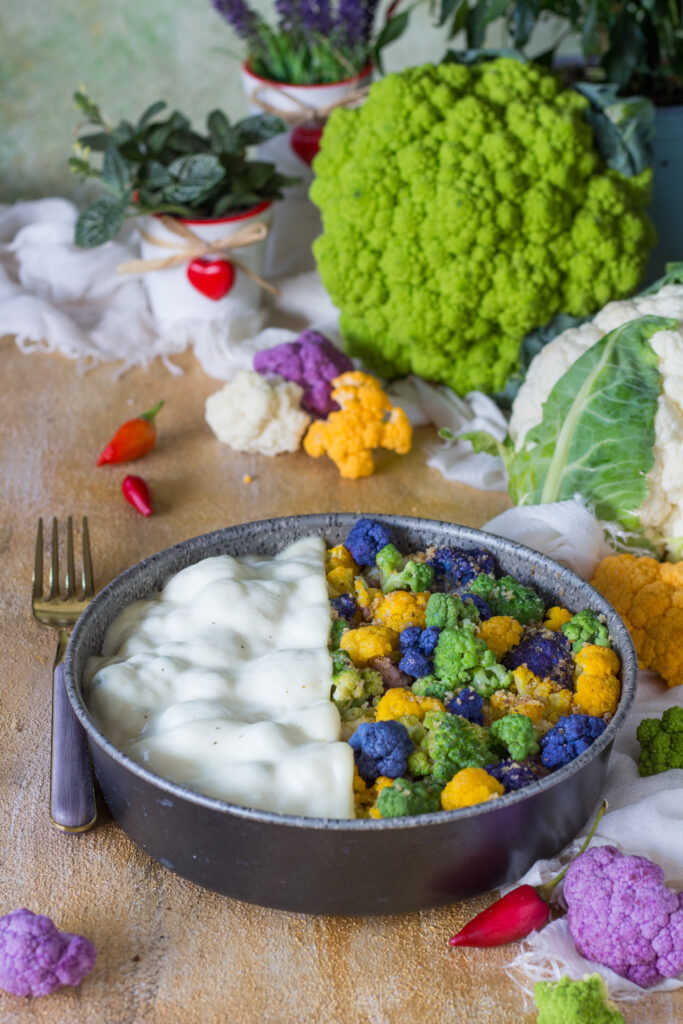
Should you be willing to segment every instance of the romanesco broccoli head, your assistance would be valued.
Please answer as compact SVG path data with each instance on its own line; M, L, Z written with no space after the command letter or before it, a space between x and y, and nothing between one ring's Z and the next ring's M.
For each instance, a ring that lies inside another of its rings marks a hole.
M477 637L474 624L466 620L458 629L443 629L434 652L434 674L449 685L450 690L458 689L464 685L471 684L481 692L474 681L475 672L480 669L491 669L498 664L493 653L484 642ZM496 684L490 692L501 687ZM503 676L508 676L507 672L503 669Z
M427 755L430 763L430 775L436 781L443 784L447 783L455 773L466 767L482 767L497 760L490 747L488 730L472 723L459 716L440 711L431 711L426 714L422 723L428 732L420 744L419 749Z
M368 701L373 697L382 695L384 688L383 680L379 672L370 668L359 669L349 666L332 675L332 700L340 709L346 709L352 706L359 706Z
M447 63L410 68L376 82L362 107L335 110L325 127L310 194L322 213L324 231L313 247L323 282L341 313L341 328L349 350L385 376L417 375L446 383L461 393L499 390L518 363L521 339L531 330L548 323L559 311L582 316L636 289L655 235L644 210L649 202L650 171L629 179L606 168L595 149L593 133L584 116L588 101L537 65L501 58L473 65Z
M430 595L427 605L426 614L426 627L435 627L449 629L455 629L460 624L465 621L479 622L479 611L474 601L464 602L461 597L455 594L449 594L438 592Z
M584 977L581 981L563 977L557 982L537 982L534 987L534 1000L539 1013L537 1024L607 1024L624 1024L624 1018L615 1005L607 999L607 991L604 980L598 973Z
M496 579L485 573L474 579L469 585L469 590L483 598L491 609L494 616L511 616L524 625L542 621L545 611L544 601L532 588L524 585L509 575Z
M585 609L572 616L570 620L561 626L561 632L565 635L572 645L574 652L579 652L585 643L610 647L609 634L606 626L591 609Z
M447 681L439 679L433 674L429 674L424 676L417 678L411 686L412 692L419 697L430 697L445 701L451 698L459 687L455 686Z
M398 778L393 781L391 785L382 788L375 805L381 818L400 817L429 813L440 810L440 788L429 783Z
M641 747L639 762L639 772L641 776L648 776L676 768L683 768L683 707L673 706L665 711L660 719L644 718L638 726L636 735Z
M503 744L512 759L516 761L520 761L537 753L539 749L533 722L528 716L520 713L511 713L493 722L490 730L491 736Z

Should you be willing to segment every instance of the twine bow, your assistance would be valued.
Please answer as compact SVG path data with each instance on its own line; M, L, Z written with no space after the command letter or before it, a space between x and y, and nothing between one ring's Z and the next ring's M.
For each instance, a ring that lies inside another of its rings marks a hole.
M261 95L263 91L274 87L270 86L259 86L249 95L249 101L263 110L278 117L291 126L295 126L325 120L336 108L358 105L365 99L369 91L369 86L360 87L340 98L322 107L312 107L284 89L277 89L278 94L286 98L299 107L299 111L285 111L263 99Z
M146 241L158 247L175 250L174 254L167 257L131 260L117 266L117 274L143 273L178 266L199 257L210 255L220 255L263 241L267 236L269 228L264 221L256 221L245 225L232 235L212 241L204 241L187 225L176 219L163 214L160 219L163 226L176 237L178 241L157 238L143 230L139 233ZM280 295L278 289L262 278L231 254L228 261L240 270L261 287L276 295Z

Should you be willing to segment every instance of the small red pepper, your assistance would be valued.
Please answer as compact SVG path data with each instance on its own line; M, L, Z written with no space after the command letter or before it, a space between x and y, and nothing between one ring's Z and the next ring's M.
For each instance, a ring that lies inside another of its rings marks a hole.
M540 886L522 885L512 890L476 916L448 941L450 946L493 947L517 941L546 923L550 914L549 898L553 890L568 870L568 865L552 880ZM607 801L603 801L587 838L575 857L583 853L593 837L598 824L607 807Z
M122 482L122 492L127 501L139 512L145 516L150 516L153 512L150 490L145 481L139 476L127 475Z
M164 404L163 400L150 410L133 419L126 421L117 431L100 455L97 461L97 467L106 464L131 461L140 457L152 449L156 441L156 429L154 423L154 418Z

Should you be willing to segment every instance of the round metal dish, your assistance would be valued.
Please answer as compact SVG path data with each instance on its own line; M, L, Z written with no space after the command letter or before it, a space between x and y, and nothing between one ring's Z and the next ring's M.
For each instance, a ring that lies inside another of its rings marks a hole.
M627 630L612 607L579 576L550 559L506 539L458 525L408 517L372 515L391 528L398 546L408 552L436 543L489 549L503 571L535 587L549 604L562 604L575 611L587 606L604 615L622 666L622 692L618 710L602 735L585 753L546 779L480 806L405 819L341 820L301 818L245 808L208 798L154 775L115 748L95 727L81 695L81 682L88 657L99 652L108 627L124 606L157 590L172 574L203 558L219 554L275 553L293 539L315 533L333 544L342 541L357 517L346 514L296 516L246 523L187 540L142 561L114 580L93 600L76 625L65 657L66 688L76 713L88 733L96 776L111 814L134 841L166 867L199 884L238 899L288 911L340 915L366 915L406 912L449 903L517 880L537 858L553 856L577 834L595 807L605 776L611 745L633 702L637 677L637 659Z

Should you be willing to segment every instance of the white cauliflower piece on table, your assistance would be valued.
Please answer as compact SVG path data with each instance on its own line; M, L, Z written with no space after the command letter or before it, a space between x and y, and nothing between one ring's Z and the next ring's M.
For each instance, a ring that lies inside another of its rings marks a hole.
M253 371L245 371L239 373L219 391L206 400L205 410L206 420L218 439L235 450L272 456L297 450L311 418L299 405L303 390L299 385L282 379L267 378Z
M665 285L656 293L608 303L589 323L562 332L534 358L513 404L509 432L517 450L521 449L526 433L542 421L542 407L557 381L584 352L611 330L646 314L675 318L679 321L677 329L660 331L651 337L650 343L658 359L661 388L655 419L655 462L647 476L648 496L640 511L640 520L646 532L653 536L676 538L683 535L683 284Z

